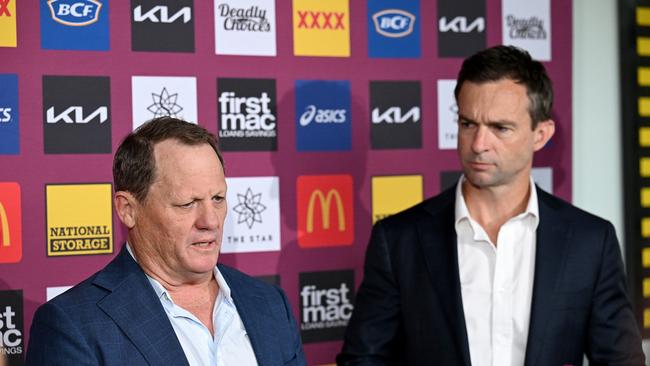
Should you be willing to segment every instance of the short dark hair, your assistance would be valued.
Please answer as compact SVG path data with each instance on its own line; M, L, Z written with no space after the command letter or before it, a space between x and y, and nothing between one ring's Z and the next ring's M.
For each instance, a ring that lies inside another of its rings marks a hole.
M454 92L457 101L463 83L467 81L478 84L497 81L504 79L510 79L525 86L529 100L529 112L532 122L532 126L534 130L539 122L550 119L553 100L553 94L552 83L542 63L533 59L528 52L519 48L512 46L499 45L483 50L464 60L459 74Z
M200 126L178 119L170 117L159 117L146 122L124 138L116 152L113 163L113 178L116 191L127 191L133 194L138 201L143 202L155 177L156 171L154 152L154 144L171 139L176 140L184 144L192 146L204 144L210 145L217 155L221 164L225 169L223 158L218 147L216 136Z

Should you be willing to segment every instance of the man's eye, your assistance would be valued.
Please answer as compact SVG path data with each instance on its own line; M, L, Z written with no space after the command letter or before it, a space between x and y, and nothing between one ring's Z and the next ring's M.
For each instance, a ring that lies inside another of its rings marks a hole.
M195 205L195 201L193 201L183 204L179 205L179 207L186 208L190 208L194 206Z
M221 202L225 201L225 197L221 196L214 196L213 199L215 202Z

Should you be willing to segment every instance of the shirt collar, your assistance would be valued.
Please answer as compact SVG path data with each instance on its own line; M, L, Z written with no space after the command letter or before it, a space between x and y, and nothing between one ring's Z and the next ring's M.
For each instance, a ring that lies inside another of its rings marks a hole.
M219 295L223 296L225 301L230 303L234 303L231 294L231 290L227 283L225 279L222 275L217 266L215 266L213 272L214 277L218 283L219 289ZM158 299L165 298L173 303L172 299L168 292L160 282L145 273L146 276L153 288L158 298ZM132 257L136 263L138 262L128 242L126 244L127 250Z
M462 190L462 184L466 179L463 174L458 181L456 188L455 213L455 221L456 227L461 221L466 220L473 221L467 207ZM539 213L538 200L536 188L532 175L529 179L530 183L530 193L528 202L525 211L512 219L522 218L528 216L532 217L535 229L539 221Z

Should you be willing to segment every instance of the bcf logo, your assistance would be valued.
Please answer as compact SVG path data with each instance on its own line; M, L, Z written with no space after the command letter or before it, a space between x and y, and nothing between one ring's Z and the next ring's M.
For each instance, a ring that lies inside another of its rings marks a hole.
M87 0L83 1L75 0L49 0L48 3L53 19L59 23L70 26L82 26L89 25L96 22L99 18L100 10L102 6L100 2L93 0Z
M386 9L388 10L381 11L373 15L372 17L377 33L387 37L395 38L404 37L412 33L415 20L415 16L408 12L397 9Z
M352 245L354 240L353 178L349 175L325 175L319 176L312 175L308 176L299 176L297 182L298 245L305 248L332 246L343 246Z

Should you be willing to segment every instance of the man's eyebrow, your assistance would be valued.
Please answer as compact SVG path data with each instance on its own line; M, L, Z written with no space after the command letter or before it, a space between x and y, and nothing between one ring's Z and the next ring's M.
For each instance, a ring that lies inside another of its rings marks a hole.
M489 121L483 124L490 126L516 126L516 124L514 121L506 120L498 120L494 121ZM479 124L478 122L459 113L458 117L459 121L463 121L471 123Z
M465 115L459 113L458 116L458 120L461 121L461 120L464 121L472 123L477 123L477 122L466 116L463 116Z

